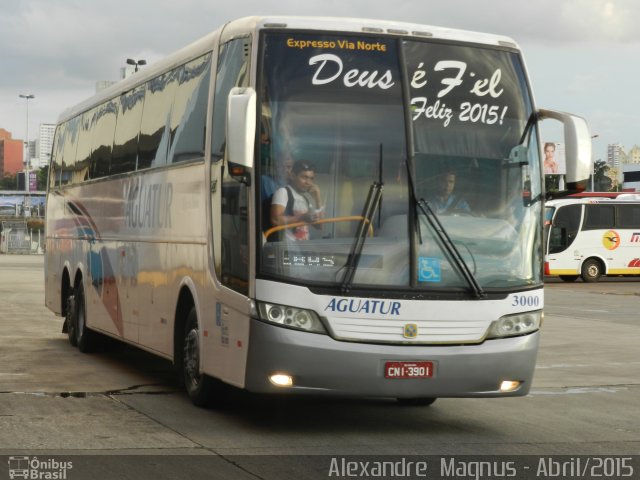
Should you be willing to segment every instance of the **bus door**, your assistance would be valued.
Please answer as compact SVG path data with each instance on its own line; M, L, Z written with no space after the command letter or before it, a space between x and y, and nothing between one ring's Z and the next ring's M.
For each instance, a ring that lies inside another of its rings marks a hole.
M215 318L212 347L201 352L203 363L214 375L237 386L244 387L244 375L246 366L250 316L249 286L251 258L250 223L251 182L230 175L228 163L224 161L226 146L226 126L227 100L232 87L247 86L249 81L250 37L234 39L220 46L213 112L213 125L211 146L212 166L212 213L215 274L221 286L216 293Z

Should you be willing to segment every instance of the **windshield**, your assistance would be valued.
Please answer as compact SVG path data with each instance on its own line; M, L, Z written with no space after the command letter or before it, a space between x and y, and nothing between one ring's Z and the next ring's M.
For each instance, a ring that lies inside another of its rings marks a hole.
M416 202L425 199L480 286L489 290L538 284L541 280L540 163L536 128L524 73L518 54L509 51L471 46L358 36L292 33L271 33L263 36L262 48L260 161L256 168L259 181L259 229L263 233L257 273L298 283L340 285L345 278L345 264L353 271L352 287L391 287L416 290L467 290L468 284L458 262L453 261ZM370 192L382 185L381 199L367 202ZM361 249L356 247L358 230L365 232Z

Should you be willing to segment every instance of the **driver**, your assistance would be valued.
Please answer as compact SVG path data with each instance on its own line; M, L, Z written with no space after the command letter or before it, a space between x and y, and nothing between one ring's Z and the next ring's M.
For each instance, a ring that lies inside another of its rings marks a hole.
M471 214L471 209L468 203L460 196L454 193L456 178L456 173L452 170L447 170L437 176L437 183L435 189L435 193L429 197L428 201L430 206L436 214L466 213Z

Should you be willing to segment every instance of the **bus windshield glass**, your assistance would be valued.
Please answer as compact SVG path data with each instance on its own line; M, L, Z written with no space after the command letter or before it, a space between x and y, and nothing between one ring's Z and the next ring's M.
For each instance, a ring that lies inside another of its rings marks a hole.
M541 171L537 132L526 78L519 54L511 49L381 37L271 32L262 35L259 82L260 116L260 159L256 166L260 251L257 275L296 283L339 286L346 276L345 270L355 265L352 288L380 287L425 291L467 291L468 282L438 235L416 206L420 198L426 200L479 285L488 292L541 284ZM371 216L362 210L375 186L382 185L382 194ZM356 262L351 262L358 230L364 231L363 245Z

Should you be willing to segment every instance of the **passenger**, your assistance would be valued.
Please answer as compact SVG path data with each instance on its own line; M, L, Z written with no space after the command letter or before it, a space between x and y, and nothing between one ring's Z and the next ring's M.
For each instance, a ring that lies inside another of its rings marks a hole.
M266 174L261 176L261 195L263 200L271 198L278 189L286 186L289 182L292 167L294 162L289 156L276 164L276 170L275 175L270 175Z
M437 177L438 182L435 188L435 192L428 199L429 204L436 214L450 214L459 213L472 214L471 209L468 203L461 196L454 194L456 178L456 173L452 170L447 170Z
M274 193L271 205L271 223L275 226L286 225L300 222L311 223L323 217L321 204L320 191L318 187L313 181L315 177L315 168L306 161L296 161L293 165L288 186L280 188ZM297 227L286 229L285 238L292 241L309 240L309 229L307 224Z

